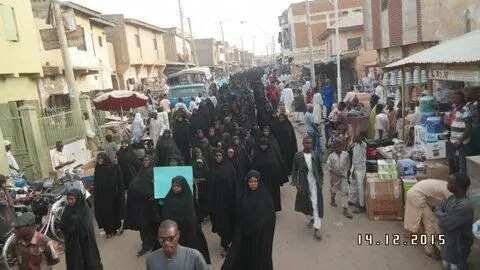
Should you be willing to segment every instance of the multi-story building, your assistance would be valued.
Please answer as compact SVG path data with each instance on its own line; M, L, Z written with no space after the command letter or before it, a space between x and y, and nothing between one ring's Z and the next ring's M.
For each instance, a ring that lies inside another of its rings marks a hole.
M441 1L435 0L400 1L386 0L364 0L363 5L365 32L365 41L367 49L373 49L378 51L380 64L386 64L418 52L434 45L440 41L452 38L461 35L474 29L480 29L480 2L476 0Z
M309 62L309 43L307 27L306 5L305 0L301 2L292 4L279 17L279 24L281 28L279 39L281 46L281 51L283 56L288 58L292 57L295 64L303 64ZM334 7L330 0L316 0L310 2L310 17L312 33L312 37L314 56L314 61L318 63L322 61L326 56L325 46L317 37L321 35L327 28L332 27L335 23L335 14ZM341 18L350 16L354 14L362 13L362 8L360 0L339 0L339 17Z
M363 42L363 17L362 13L355 13L348 16L345 16L339 19L339 39L340 55L342 62L350 66L355 74L356 79L363 78L368 72L368 67L376 65L377 61L377 54L375 50L365 50ZM334 25L329 27L321 34L317 37L325 49L325 57L323 61L324 63L335 62L335 58L337 54L336 33L336 22Z
M221 46L221 42L217 42L214 38L207 38L205 39L194 39L195 45L196 54L198 61L199 66L217 67L220 63L220 50L219 46Z
M112 77L113 71L110 62L111 46L107 43L106 28L113 27L113 23L102 18L98 12L71 2L61 2L60 6L66 27L67 39L69 46L68 51L71 57L75 78L76 87L82 94L100 90L112 89ZM40 45L41 49L42 66L44 75L39 86L43 104L50 106L67 106L69 101L67 86L64 75L64 65L57 34L53 24L50 1L36 0L31 0L33 12L36 24L36 30L40 32L41 41Z
M27 0L0 0L0 32L0 98L0 103L5 104L9 102L23 102L27 100L38 100L38 90L37 85L42 72L40 57L39 37L35 25L30 2Z
M166 65L166 57L164 44L166 37L166 31L160 27L135 19L125 18L124 15L102 15L102 17L115 23L114 27L106 29L107 36L113 45L115 53L115 62L118 79L118 87L121 89L143 89L160 90L161 86L162 78Z
M192 55L192 47L189 39L187 35L185 35L185 41L183 41L183 36L180 30L175 27L162 29L165 31L164 42L166 61L166 66L165 73L170 74L181 70L187 67L191 67L195 66L195 64ZM185 43L185 53L183 47Z

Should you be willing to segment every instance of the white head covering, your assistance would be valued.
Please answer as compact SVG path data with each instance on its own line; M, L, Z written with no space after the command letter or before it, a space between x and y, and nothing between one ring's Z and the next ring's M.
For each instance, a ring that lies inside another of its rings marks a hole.
M137 112L135 115L134 121L132 122L143 122L143 120L140 113Z

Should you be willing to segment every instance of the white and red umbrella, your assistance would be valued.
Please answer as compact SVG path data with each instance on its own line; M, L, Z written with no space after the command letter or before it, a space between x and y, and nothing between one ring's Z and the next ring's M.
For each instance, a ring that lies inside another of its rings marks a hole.
M148 97L141 93L133 91L127 90L115 90L102 94L93 99L96 109L104 111L120 111L132 109L140 107L146 106L148 101Z

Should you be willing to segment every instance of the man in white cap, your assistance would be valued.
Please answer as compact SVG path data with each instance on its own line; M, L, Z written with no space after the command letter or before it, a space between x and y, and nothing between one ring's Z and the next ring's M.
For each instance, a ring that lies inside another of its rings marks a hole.
M11 171L14 171L19 172L20 169L18 164L12 152L11 151L11 142L7 140L4 140L4 144L6 153L7 162Z

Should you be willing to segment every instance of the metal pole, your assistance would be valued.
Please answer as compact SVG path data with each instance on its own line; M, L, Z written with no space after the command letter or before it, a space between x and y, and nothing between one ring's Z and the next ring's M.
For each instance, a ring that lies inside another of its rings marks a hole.
M316 81L315 68L313 52L313 42L311 25L310 10L310 4L309 0L306 0L306 14L307 28L307 32L309 44L309 54L310 60L311 80L311 85L312 87L316 87Z
M228 58L229 59L228 53L228 49L226 45L225 40L223 26L223 22L221 21L219 22L220 28L222 41L223 49L224 47L225 63L225 69L228 78L230 77L229 64Z
M183 9L181 0L178 0L179 10L180 21L182 36L182 42L184 59L184 63L186 68L188 68L187 52L185 36L184 25Z
M401 107L402 113L403 122L402 131L402 137L404 142L406 141L405 132L405 123L406 119L405 110L405 84L404 71L404 67L402 67L400 72L401 72L403 80L402 79L401 95L402 109Z
M61 11L60 3L56 1L52 1L54 11L53 13L55 21L55 26L60 46L63 61L64 65L65 79L68 87L70 104L72 112L72 118L75 123L82 123L82 117L79 99L79 93L76 86L72 60L68 48L68 44L65 31L62 12Z
M338 0L334 0L335 2L335 24L337 55L336 54L337 70L337 99L339 102L342 98L342 87L341 68L341 61L340 57L341 53L340 39L339 30L339 15Z
M243 68L244 70L245 68L245 58L244 43L243 35L242 33L241 40L241 64Z
M190 35L190 39L192 51L192 56L193 60L196 65L199 65L198 60L198 58L196 50L195 42L193 37L193 33L191 24L191 20L189 16L187 19L189 28Z

